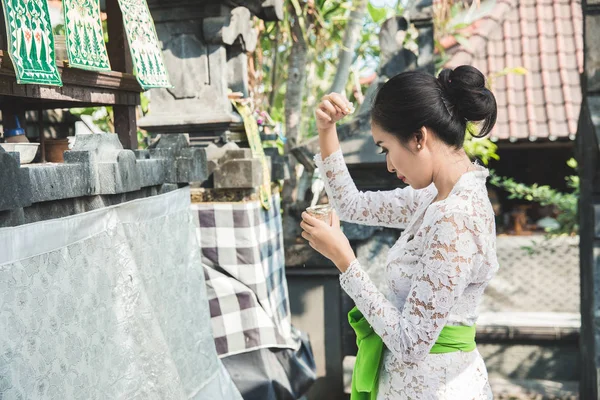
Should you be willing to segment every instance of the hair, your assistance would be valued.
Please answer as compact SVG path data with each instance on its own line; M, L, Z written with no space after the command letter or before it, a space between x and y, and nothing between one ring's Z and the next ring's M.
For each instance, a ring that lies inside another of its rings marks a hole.
M372 121L386 131L396 136L403 143L407 143L423 126L432 129L438 138L447 144L459 148L463 146L468 122L481 122L479 133L475 137L481 138L490 133L496 121L497 115L497 105L493 93L486 88L484 75L474 67L464 65L453 69L443 69L437 79L430 74L420 71L410 71L398 74L387 81L379 90L374 100L371 112Z

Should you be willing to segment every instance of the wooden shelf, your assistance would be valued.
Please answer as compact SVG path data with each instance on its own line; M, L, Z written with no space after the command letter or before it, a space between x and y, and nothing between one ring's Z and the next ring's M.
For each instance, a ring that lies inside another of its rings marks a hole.
M95 106L113 106L114 128L125 148L134 149L138 148L137 135L136 107L140 102L140 94L142 90L133 74L133 66L123 24L123 19L118 0L106 0L107 28L110 40L107 44L108 54L113 71L105 72L94 72L65 66L66 50L63 37L56 35L55 48L57 63L63 83L62 87L43 85L17 84L15 72L7 50L6 30L4 24L4 19L0 18L0 108L4 112L6 108L11 112L22 112L28 110L50 109ZM2 5L0 1L0 13L2 13Z
M0 96L18 97L25 107L35 109L43 108L48 109L70 107L79 107L91 105L128 105L135 106L139 104L139 95L142 91L135 77L131 74L114 71L97 72L59 66L60 74L64 83L62 87L30 84L21 85L16 83L16 76L6 52L0 51Z

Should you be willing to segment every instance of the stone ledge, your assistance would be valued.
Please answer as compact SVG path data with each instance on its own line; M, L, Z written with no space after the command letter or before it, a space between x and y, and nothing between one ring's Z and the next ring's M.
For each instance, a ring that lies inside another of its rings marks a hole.
M117 134L87 134L77 136L72 150L64 152L65 163L59 164L32 164L20 166L18 154L7 153L0 147L0 186L3 190L0 194L0 211L12 211L37 203L62 200L88 196L114 195L140 191L147 187L155 187L167 184L183 184L191 182L202 182L208 178L206 156L204 149L190 147L184 135L165 135L160 141L156 149L134 151L123 149Z
M119 204L125 202L148 197L169 192L178 188L177 184L165 184L158 186L146 187L140 190L118 194L75 197L66 199L35 203L28 207L15 209L6 211L0 211L0 228L10 227L52 219L65 217L102 208Z

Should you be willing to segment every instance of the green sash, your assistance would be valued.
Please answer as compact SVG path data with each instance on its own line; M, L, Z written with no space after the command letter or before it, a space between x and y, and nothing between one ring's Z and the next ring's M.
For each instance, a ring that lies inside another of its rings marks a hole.
M383 341L373 330L360 311L355 307L348 313L348 319L357 336L358 351L352 377L352 385L351 400L375 400L377 395L378 376L384 347ZM461 351L470 352L476 348L475 337L476 326L454 326L446 325L442 330L430 353L437 354Z

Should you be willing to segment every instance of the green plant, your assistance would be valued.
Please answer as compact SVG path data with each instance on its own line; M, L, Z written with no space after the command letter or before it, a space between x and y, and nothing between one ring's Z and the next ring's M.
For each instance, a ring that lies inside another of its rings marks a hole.
M104 132L114 132L114 125L113 123L114 119L112 107L108 106L103 106L101 107L95 107L73 108L69 110L72 115L80 116L83 115L88 115L92 117L94 123Z
M578 231L578 209L579 187L579 177L576 175L566 176L567 186L573 191L568 193L563 193L546 185L537 185L539 184L528 185L514 181L514 179L505 177L497 176L492 171L491 184L507 191L510 199L520 199L546 206L551 205L556 207L559 212L557 219L559 226L557 229L550 229L546 231L550 235L562 235L560 234L575 235ZM577 169L577 163L575 159L571 159L566 163L570 168Z
M108 106L103 106L99 107L72 108L69 110L72 115L80 116L81 115L88 115L92 116L93 122L104 132L115 132L114 125L114 116L112 107ZM149 134L144 130L138 127L137 132L138 144L139 148L147 148L149 140ZM140 104L138 112L143 116L147 114L149 110L149 100L145 93L140 93Z
M65 35L65 28L64 24L58 24L54 26L53 25L52 31L53 29L53 35Z
M303 37L307 47L306 62L306 81L304 85L300 121L302 138L298 137L298 142L316 134L314 115L314 109L322 97L329 89L337 70L339 49L352 7L352 1L302 0L291 0L292 7L303 29ZM294 42L294 35L292 31L290 10L286 8L284 22L258 22L259 32L259 46L252 56L257 70L254 75L257 77L252 89L254 101L259 109L267 111L274 120L283 122L285 118L285 96L289 80L289 67L287 62ZM355 92L365 93L367 85L360 85L358 77L362 72L372 69L379 56L378 34L381 23L386 19L402 11L401 1L394 7L376 7L371 4L367 4L367 14L355 49L351 77L347 83L345 91L351 101L357 104L358 100L354 95Z
M484 165L488 165L490 159L499 160L499 157L497 153L497 145L487 138L481 139L474 137L477 133L477 124L470 122L467 125L467 132L463 146L469 157L479 159Z

